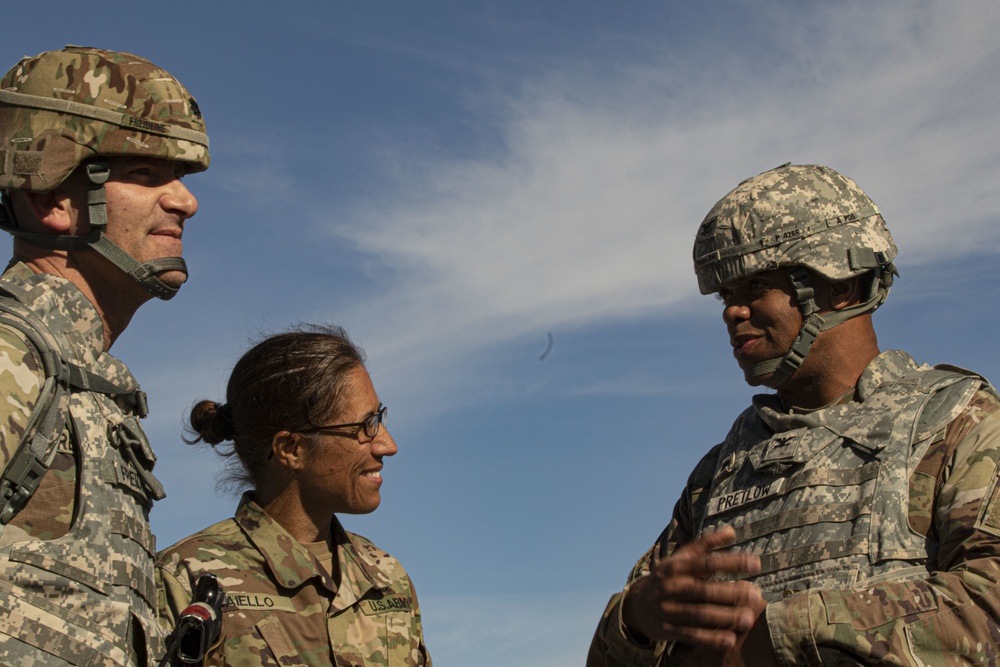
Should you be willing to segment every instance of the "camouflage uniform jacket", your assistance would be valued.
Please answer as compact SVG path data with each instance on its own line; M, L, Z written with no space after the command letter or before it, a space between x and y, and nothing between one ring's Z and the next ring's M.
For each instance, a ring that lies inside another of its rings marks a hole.
M55 457L37 492L0 534L0 665L144 665L160 652L161 630L155 619L154 540L148 522L149 496L140 479L151 470L154 458L131 407L123 398L73 388L67 399L68 422ZM25 264L14 264L0 279L45 324L64 353L79 367L134 392L139 387L125 365L104 351L103 325L94 307L72 283L48 274L34 274ZM38 351L17 331L0 326L0 384L4 397L0 426L0 468L5 468L18 446L43 381Z
M340 576L338 582L317 559L259 507L246 493L235 515L177 543L159 554L157 565L160 619L169 630L190 600L194 582L200 574L214 573L228 596L223 612L222 646L208 653L206 665L246 666L275 665L334 665L338 667L432 666L424 643L419 608L411 581L399 562L360 536L346 532L335 517L331 529Z
M762 395L737 420L728 437L698 464L675 510L671 524L633 570L629 581L647 574L653 564L702 531L727 523L737 528L736 546L761 555L762 573L753 578L769 601L765 617L779 662L785 665L857 664L933 665L996 664L1000 657L1000 477L1000 401L990 385L977 376L948 367L918 367L907 354L889 350L872 362L859 380L853 400L806 413L783 412L778 397ZM621 623L619 593L611 600L593 641L588 666L680 664L686 651L681 647L633 641Z

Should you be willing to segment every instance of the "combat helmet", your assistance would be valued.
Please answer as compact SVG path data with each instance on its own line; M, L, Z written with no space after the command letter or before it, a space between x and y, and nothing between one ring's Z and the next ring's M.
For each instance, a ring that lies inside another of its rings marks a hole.
M788 271L804 321L797 339L783 357L761 362L744 370L747 380L773 372L766 385L777 388L800 366L817 334L861 314L873 312L884 302L897 271L893 263L898 251L876 204L852 180L825 166L786 164L746 180L720 200L707 215L699 228L694 245L694 264L701 294L717 292L724 284L765 271L783 268ZM819 315L807 269L834 282L869 273L871 279L861 303L842 310Z
M109 240L103 232L107 224L104 184L110 175L107 156L144 156L181 162L189 173L207 170L210 161L205 126L198 104L182 84L164 70L134 54L67 45L64 49L24 58L0 80L0 190L51 191L83 163L91 186L88 195L91 232L85 236L34 234L19 228L6 195L0 217L0 228L44 247L67 250L90 248L98 252L157 297L169 300L178 290L161 282L155 274L169 270L188 271L181 257L166 257L141 264Z

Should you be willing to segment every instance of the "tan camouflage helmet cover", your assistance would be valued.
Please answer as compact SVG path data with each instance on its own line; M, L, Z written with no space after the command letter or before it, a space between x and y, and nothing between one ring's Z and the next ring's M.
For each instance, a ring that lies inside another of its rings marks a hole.
M728 282L782 267L804 266L831 280L842 280L876 268L885 268L888 281L895 269L891 262L897 254L897 249L877 206L854 181L827 167L816 165L791 165L787 164L744 181L719 201L706 216L698 231L694 247L694 263L701 294L713 293Z
M0 80L0 189L19 189L42 192L56 188L81 162L96 156L121 156L142 155L187 163L189 172L205 171L209 165L208 139L200 109L191 94L169 73L141 57L132 54L86 47L68 46L59 51L51 51L23 59Z

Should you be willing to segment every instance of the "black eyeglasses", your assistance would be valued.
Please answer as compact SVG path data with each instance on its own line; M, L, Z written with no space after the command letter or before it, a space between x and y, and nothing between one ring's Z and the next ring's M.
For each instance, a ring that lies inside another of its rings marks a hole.
M333 431L339 429L354 427L358 429L354 434L355 436L363 430L366 436L371 439L375 438L379 434L380 426L386 421L387 407L381 404L377 412L361 422L327 425L319 426L301 431L304 433L320 433Z

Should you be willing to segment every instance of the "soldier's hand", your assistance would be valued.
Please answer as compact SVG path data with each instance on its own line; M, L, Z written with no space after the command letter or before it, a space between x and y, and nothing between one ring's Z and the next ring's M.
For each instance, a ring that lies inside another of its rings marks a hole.
M701 647L695 648L685 655L680 664L684 667L779 667L779 663L771 643L765 615L766 603L762 600L759 606L757 620L747 633L739 633L736 645L731 649L725 651Z
M738 552L719 552L715 550L732 543L736 531L727 526L713 533L707 533L677 549L671 556L660 561L648 576L634 581L622 602L622 618L629 631L649 639L681 642L695 646L724 651L734 647L739 636L751 628L763 604L759 589L746 581L726 582L709 580L714 574L754 574L760 571L760 561L755 555Z

